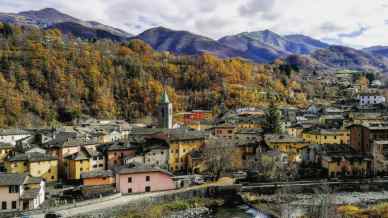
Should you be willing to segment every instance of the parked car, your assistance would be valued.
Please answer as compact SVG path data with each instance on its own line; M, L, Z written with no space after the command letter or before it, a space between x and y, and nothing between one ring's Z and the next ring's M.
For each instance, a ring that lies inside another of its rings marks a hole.
M49 212L45 214L45 218L63 218L63 216L62 215L55 212Z

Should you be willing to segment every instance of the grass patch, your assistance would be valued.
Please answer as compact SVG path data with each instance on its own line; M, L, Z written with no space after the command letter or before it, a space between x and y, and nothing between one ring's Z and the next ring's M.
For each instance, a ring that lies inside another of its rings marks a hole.
M208 207L215 206L220 206L223 204L223 200L216 199L202 198L195 198L191 199L179 199L171 202L159 204L145 205L141 208L137 207L138 208L132 208L128 210L127 214L120 218L160 218L165 217L169 215L174 212L181 211L192 208Z

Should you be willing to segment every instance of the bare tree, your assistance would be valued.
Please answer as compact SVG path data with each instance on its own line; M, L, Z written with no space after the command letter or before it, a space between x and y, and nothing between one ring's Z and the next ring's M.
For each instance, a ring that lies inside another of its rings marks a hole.
M208 172L213 174L216 178L218 180L222 174L229 171L233 168L233 144L229 141L223 140L216 138L210 138L207 143L203 151L205 164L206 164Z

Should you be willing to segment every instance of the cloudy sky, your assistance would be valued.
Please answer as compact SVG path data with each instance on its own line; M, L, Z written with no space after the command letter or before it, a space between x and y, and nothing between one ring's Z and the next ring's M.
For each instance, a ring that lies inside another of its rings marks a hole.
M26 10L39 9L46 7L52 7L76 17L86 20L94 20L123 29L131 33L137 34L151 27L162 26L179 30L187 30L217 39L222 36L242 32L269 29L281 34L302 33L328 42L356 47L365 47L375 45L388 45L388 0L247 0L76 0L0 0L0 12L17 12Z

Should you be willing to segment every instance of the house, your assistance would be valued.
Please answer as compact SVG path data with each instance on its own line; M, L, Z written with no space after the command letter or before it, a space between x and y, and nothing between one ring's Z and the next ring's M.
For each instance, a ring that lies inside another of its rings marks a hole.
M247 128L243 129L237 129L234 134L233 138L237 140L245 140L243 141L249 140L254 141L258 141L262 140L262 136L264 131L260 128Z
M388 140L388 122L384 121L386 122L364 122L361 124L354 124L348 127L350 130L350 143L353 148L357 151L366 154L371 154L372 152L372 145L374 141L377 141Z
M0 173L0 201L1 205L0 212L6 212L24 210L36 209L44 202L45 198L45 183L42 179L38 178L31 177L24 174L12 173Z
M5 168L8 173L17 173L22 174L27 173L34 177L39 177L43 178L47 182L56 182L58 179L58 163L57 158L51 155L37 152L32 152L30 153L17 153L13 155L8 156L5 160L4 165Z
M148 167L142 164L136 163L132 163L131 165L127 166L118 167L115 171L116 191L125 194L134 193L138 193L151 192L171 190L176 189L175 183L172 178L173 175L169 172L158 168L154 168Z
M104 155L100 152L96 150L90 148L84 147L82 147L80 151L65 158L66 160L65 166L66 168L66 178L69 180L79 180L81 175L81 173L86 172L104 170L105 168L105 159Z
M210 132L215 136L219 138L230 139L232 139L234 135L235 130L237 129L235 124L224 123L215 126L209 129Z
M48 154L52 155L58 159L58 170L59 168L58 175L62 178L66 178L65 171L66 167L64 166L65 162L65 158L80 151L81 147L85 147L93 149L97 149L96 148L99 143L94 140L89 140L86 136L77 134L76 132L58 132L52 140L50 140L43 144L43 147L47 149Z
M114 175L112 171L110 170L94 170L96 171L82 172L81 174L82 184L85 186L96 186L109 185L113 185L114 183Z
M154 167L158 167L164 169L168 169L169 153L169 147L167 143L163 142L159 143L161 144L155 144L151 146L147 146L145 149L144 154L144 164L147 166Z
M302 137L305 141L309 143L320 144L349 144L350 138L350 134L349 130L345 129L317 129L315 130L305 131L302 133Z
M328 128L338 128L338 129L343 127L344 121L345 119L343 115L342 114L340 115L321 115L319 119L320 123Z
M127 142L113 142L115 143L104 145L102 149L102 150L106 157L106 163L107 169L112 169L116 166L119 166L124 164L124 159L127 157L135 157L138 149L138 146L134 144Z
M287 134L294 137L301 138L303 137L303 133L304 129L303 125L299 124L296 124L292 125L288 127L287 128Z
M82 186L80 186L81 194L82 192L83 197L88 198L94 198L102 196L111 194L115 192L115 188L114 184L115 182L115 178L114 173L110 170L94 170L96 171L82 172L81 174Z
M266 144L269 148L277 150L288 155L288 159L291 161L299 161L299 153L301 149L307 146L305 142L302 138L298 138L291 136L283 134L267 134L264 136L264 140Z
M371 169L371 161L370 157L364 155L354 150L351 146L347 145L325 144L314 144L305 148L302 152L303 162L308 163L315 163L320 165L324 170L325 176L333 178L342 177L361 177L370 175Z
M358 94L357 98L359 101L359 105L363 106L366 105L372 105L379 104L387 102L386 101L385 97L381 95L373 93L362 93Z
M0 142L10 144L14 146L15 146L17 141L24 138L31 136L32 134L28 131L23 130L19 129L0 129Z
M188 171L188 155L194 150L199 150L205 143L208 136L207 132L200 131L196 131L185 129L175 129L168 131L165 135L161 135L162 138L165 138L169 146L169 160L168 162L170 172Z

